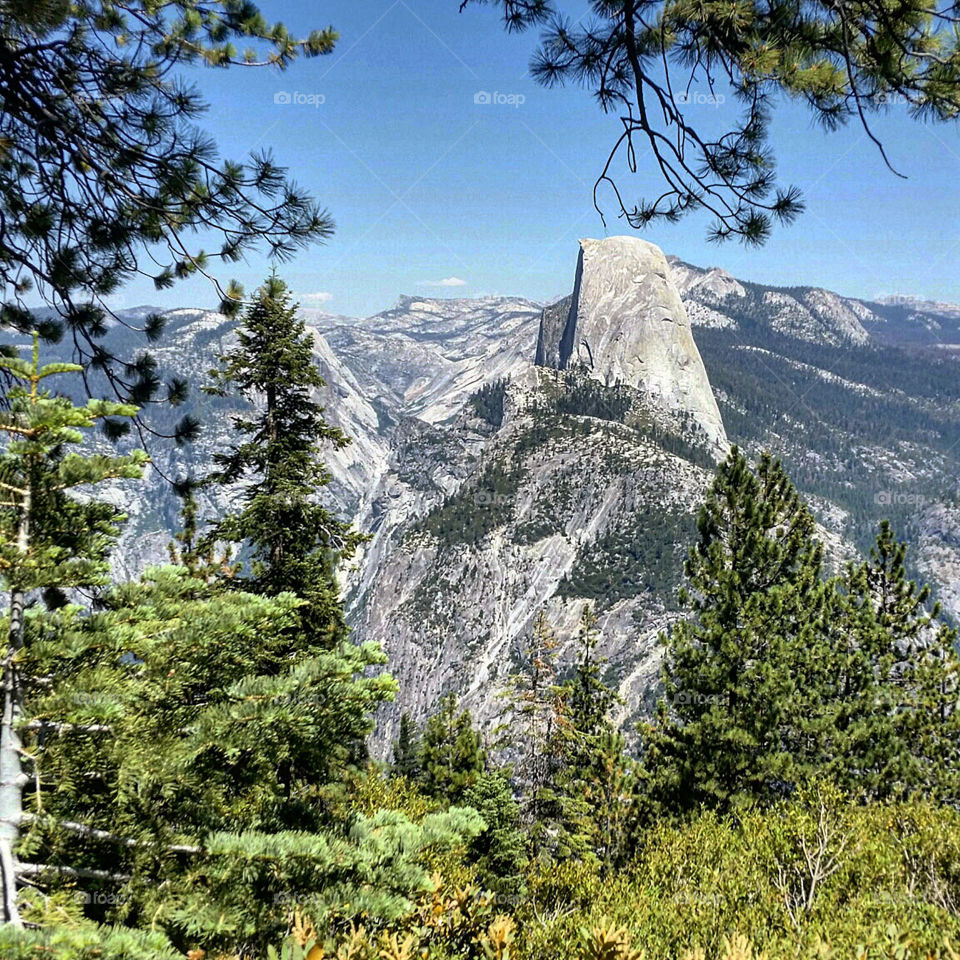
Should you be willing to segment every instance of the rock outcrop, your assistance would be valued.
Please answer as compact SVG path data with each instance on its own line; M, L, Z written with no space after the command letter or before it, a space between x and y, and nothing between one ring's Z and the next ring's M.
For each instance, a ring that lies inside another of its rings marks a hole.
M659 248L636 237L614 237L601 240L581 239L573 296L547 307L542 314L536 354L537 365L561 369L582 365L592 377L608 385L622 383L640 390L671 414L689 415L719 450L728 445L723 423L679 293L672 279L666 258Z

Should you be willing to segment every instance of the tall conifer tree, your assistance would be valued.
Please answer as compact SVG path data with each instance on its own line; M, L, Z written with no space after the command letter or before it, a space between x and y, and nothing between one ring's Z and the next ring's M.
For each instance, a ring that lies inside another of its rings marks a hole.
M80 365L64 363L39 364L38 334L34 334L31 361L16 357L0 357L0 368L15 384L6 394L6 408L0 415L0 432L5 442L0 458L0 580L9 596L8 638L3 665L3 711L0 729L0 873L3 919L18 926L20 919L16 889L25 869L17 862L16 847L23 815L23 791L27 781L21 765L23 750L20 727L25 692L38 679L23 672L25 607L29 596L41 593L55 606L65 602L64 590L100 585L106 581L108 552L121 517L114 506L96 499L75 497L72 492L113 478L139 478L147 458L141 451L128 456L84 455L72 449L84 440L84 433L109 417L134 417L136 407L100 400L90 400L81 408L44 386L52 376L83 371Z
M558 677L558 639L544 611L540 611L535 620L529 645L524 652L523 668L512 676L507 694L507 722L504 726L503 745L516 753L515 776L519 787L521 820L528 838L531 852L536 859L552 856L563 831L558 827L563 819L564 798L559 784L568 764L569 732L568 705L569 687L560 683Z
M617 859L625 845L627 825L632 809L633 778L630 764L624 750L624 740L614 725L612 711L621 699L606 683L603 676L604 659L597 652L600 639L595 611L591 605L585 605L582 611L577 637L578 657L573 676L565 687L568 706L565 729L567 744L565 763L557 778L562 812L561 823L566 834L568 851L588 858L595 857L608 868Z
M655 791L674 809L694 809L702 803L725 807L747 797L774 798L809 776L819 762L819 745L810 742L811 717L820 713L824 692L810 683L826 654L824 625L832 587L822 579L822 549L815 537L814 520L780 465L765 453L754 472L736 447L721 466L698 518L699 538L685 566L689 586L681 590L680 601L691 609L693 617L677 624L664 640L667 648L664 666L665 700L661 705L658 728L648 741L647 766L655 781Z
M181 542L191 566L151 570L137 583L117 585L99 594L93 610L66 602L65 589L103 585L119 517L112 505L70 493L112 477L138 477L146 458L140 451L125 458L69 452L101 418L134 415L131 407L92 399L81 408L40 388L47 377L82 369L69 363L39 366L35 341L33 360L1 359L2 369L21 384L8 392L0 429L6 438L0 462L0 575L11 596L0 767L0 856L3 884L2 946L69 960L79 956L165 958L175 956L159 930L164 930L181 952L189 948L258 956L289 927L294 910L321 925L330 908L383 917L404 912L412 894L430 886L422 858L427 849L476 836L483 823L470 809L432 815L418 825L393 812L337 823L324 798L372 727L372 712L395 691L377 647L340 643L330 648L321 637L303 631L299 611L310 603L287 590L271 597L230 588L198 571L189 531ZM28 600L45 590L53 610ZM20 768L21 757L31 764L29 779ZM32 929L13 933L23 917Z
M227 452L216 456L217 469L207 482L242 485L241 508L218 521L212 537L246 545L252 557L246 587L271 595L289 590L308 602L303 614L305 627L332 645L346 636L335 576L336 561L351 556L362 537L317 501L318 491L332 479L319 454L322 442L340 450L351 441L339 430L327 422L315 392L325 385L313 360L312 343L284 281L274 273L261 285L238 330L236 346L221 357L221 367L214 372L217 393L235 390L252 406L251 412L233 418L240 440Z
M421 773L421 751L420 734L410 714L405 711L401 714L398 735L398 739L394 742L392 754L394 775L406 777L412 782L417 780Z
M423 790L429 795L443 798L455 803L461 801L465 791L475 783L488 764L480 733L475 727L469 710L460 711L456 695L450 694L441 700L438 711L428 719L423 735L420 753Z
M930 602L930 587L917 585L906 573L906 544L896 540L889 521L883 521L867 561L846 570L843 617L839 621L846 641L845 666L836 715L832 718L838 742L830 767L833 778L868 799L903 796L917 791L950 802L958 797L956 766L960 744L960 713L957 709L960 668L956 647L957 633L939 620L940 604Z

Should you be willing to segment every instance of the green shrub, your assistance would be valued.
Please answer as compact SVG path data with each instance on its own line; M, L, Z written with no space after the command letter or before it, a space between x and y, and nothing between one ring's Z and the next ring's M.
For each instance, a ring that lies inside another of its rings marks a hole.
M657 824L642 836L633 864L624 872L602 880L593 872L570 866L545 871L530 884L531 901L521 912L518 954L529 958L564 956L583 933L606 923L627 931L633 944L645 949L647 960L673 960L702 949L708 957L722 956L736 934L745 937L757 952L767 952L769 959L820 955L815 951L828 948L838 957L945 957L945 941L960 942L960 812L923 803L853 806L826 788L767 810L751 809L734 819L707 812L682 825Z

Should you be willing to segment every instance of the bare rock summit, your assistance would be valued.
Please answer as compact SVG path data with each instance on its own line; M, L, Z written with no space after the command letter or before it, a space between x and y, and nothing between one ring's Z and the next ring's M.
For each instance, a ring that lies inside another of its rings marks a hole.
M561 369L577 365L586 368L592 377L609 385L619 382L641 390L668 413L690 415L719 449L727 447L727 440L722 420L679 292L671 276L668 260L657 246L635 237L620 236L603 239L581 239L573 295L543 309L535 358L537 365Z

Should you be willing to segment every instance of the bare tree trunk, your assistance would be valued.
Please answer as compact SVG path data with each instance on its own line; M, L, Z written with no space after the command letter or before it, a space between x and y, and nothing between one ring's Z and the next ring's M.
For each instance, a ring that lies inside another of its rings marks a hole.
M3 922L23 926L17 905L17 863L15 847L18 840L22 815L22 791L27 778L21 767L21 744L17 727L21 714L20 695L16 674L15 658L23 642L24 592L20 588L11 591L9 636L7 650L3 665L3 709L0 724L0 878L3 903ZM29 547L29 524L32 505L29 480L24 494L18 534L18 549L25 558Z

